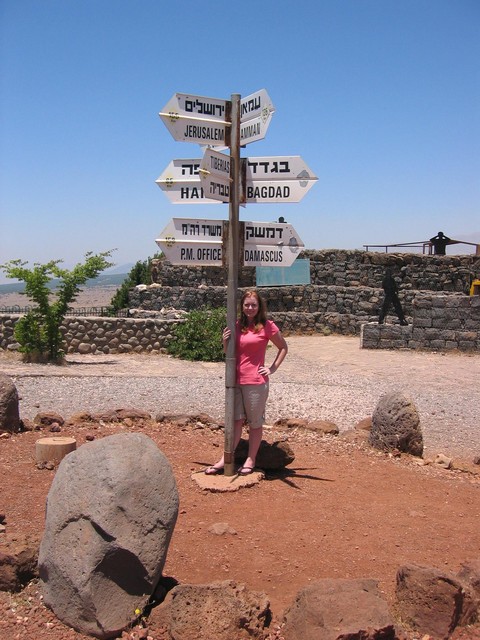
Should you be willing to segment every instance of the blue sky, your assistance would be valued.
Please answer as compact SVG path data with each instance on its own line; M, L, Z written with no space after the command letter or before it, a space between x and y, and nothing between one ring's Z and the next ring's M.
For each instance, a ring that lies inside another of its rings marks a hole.
M33 263L62 258L67 268L81 260L87 251L99 252L115 248L116 264L141 261L158 251L154 240L172 217L228 219L228 205L173 205L154 182L172 159L201 157L199 145L174 141L157 114L176 92L227 99L235 92L245 96L265 87L276 109L266 137L242 150L244 157L301 155L320 180L299 204L251 204L241 210L241 220L272 221L283 215L296 229L308 248L361 248L365 244L424 241L441 230L453 238L480 242L480 3L476 0L307 0L298 3L278 0L215 1L107 0L0 0L0 263L18 257Z

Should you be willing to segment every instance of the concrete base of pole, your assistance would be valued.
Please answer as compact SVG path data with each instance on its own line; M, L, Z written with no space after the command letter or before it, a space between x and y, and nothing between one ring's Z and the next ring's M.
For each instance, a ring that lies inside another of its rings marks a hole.
M227 492L238 491L239 489L251 487L257 485L265 477L263 472L259 470L244 476L237 474L231 476L227 476L223 474L207 475L202 471L193 473L191 477L198 485L203 490L214 492Z

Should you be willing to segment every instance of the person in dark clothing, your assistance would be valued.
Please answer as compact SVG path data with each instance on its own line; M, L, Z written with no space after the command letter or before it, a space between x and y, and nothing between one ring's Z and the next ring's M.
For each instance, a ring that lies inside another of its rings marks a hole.
M379 324L383 324L385 318L391 305L393 306L402 326L406 326L408 324L405 318L404 314L398 295L398 288L390 268L387 268L382 282L382 287L384 291L385 295L379 316Z
M446 255L446 246L451 240L450 238L444 235L442 231L439 231L437 235L431 238L430 241L434 248L434 255Z

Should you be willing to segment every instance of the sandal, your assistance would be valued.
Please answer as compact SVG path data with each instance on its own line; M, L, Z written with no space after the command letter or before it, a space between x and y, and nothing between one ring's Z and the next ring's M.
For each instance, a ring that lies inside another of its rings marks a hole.
M246 476L251 474L254 472L254 468L250 467L244 467L241 467L238 472L240 476Z
M216 475L222 473L223 473L223 467L210 466L205 469L204 472L207 475Z

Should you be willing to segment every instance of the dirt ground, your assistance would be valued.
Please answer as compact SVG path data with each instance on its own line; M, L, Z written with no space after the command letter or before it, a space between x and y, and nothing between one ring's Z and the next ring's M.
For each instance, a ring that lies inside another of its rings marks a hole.
M463 563L480 557L480 467L469 464L463 469L445 470L405 456L397 457L374 451L364 444L341 437L322 437L310 432L265 430L264 438L270 442L286 437L296 456L284 474L269 474L256 486L229 493L203 492L191 476L218 458L224 443L223 431L142 420L127 424L86 423L62 429L61 435L75 437L78 446L87 445L91 437L99 438L119 432L142 431L156 442L171 463L179 491L180 511L163 573L181 583L203 584L229 578L268 595L273 615L271 638L281 639L281 616L301 588L321 578L376 578L389 605L394 603L396 571L403 564L415 563L457 573ZM49 434L48 429L0 438L0 467L3 473L0 488L0 512L5 514L5 532L0 535L0 550L10 540L28 538L38 544L43 532L45 500L56 470L37 469L34 457L36 439ZM0 640L30 639L41 640L82 640L88 638L63 625L42 603L36 580L19 593L0 592ZM144 623L152 640L167 639L155 607ZM480 626L456 631L455 640L480 640ZM227 523L233 532L218 535L209 531L215 523ZM373 370L366 368L360 351L355 362L349 364L371 376ZM331 360L340 356L337 344ZM453 378L445 374L445 385Z
M395 458L341 438L323 437L302 431L287 435L296 457L285 474L267 476L259 485L230 493L203 492L192 478L192 472L199 471L217 457L223 445L223 432L209 429L141 421L128 426L117 424L86 424L62 430L62 435L75 436L78 446L87 443L87 436L99 438L121 431L140 431L150 436L167 456L173 468L180 497L180 510L164 573L181 583L199 584L228 579L246 584L251 590L267 592L276 625L300 588L324 577L354 578L367 577L377 579L388 603L393 603L396 571L402 564L415 563L457 573L463 562L478 558L480 547L480 475L463 471L449 471L419 464L407 456ZM32 431L0 440L0 463L3 471L0 510L6 514L6 539L27 537L39 542L43 529L45 500L55 471L35 468L34 442L46 432ZM85 637L62 625L42 604L35 581L19 594L0 593L0 638L79 639ZM154 611L146 622L151 637L157 640L165 638ZM211 525L226 522L234 532L220 535L210 532ZM480 638L480 630L470 628L457 638ZM271 431L265 433L268 441L286 437L284 433Z

